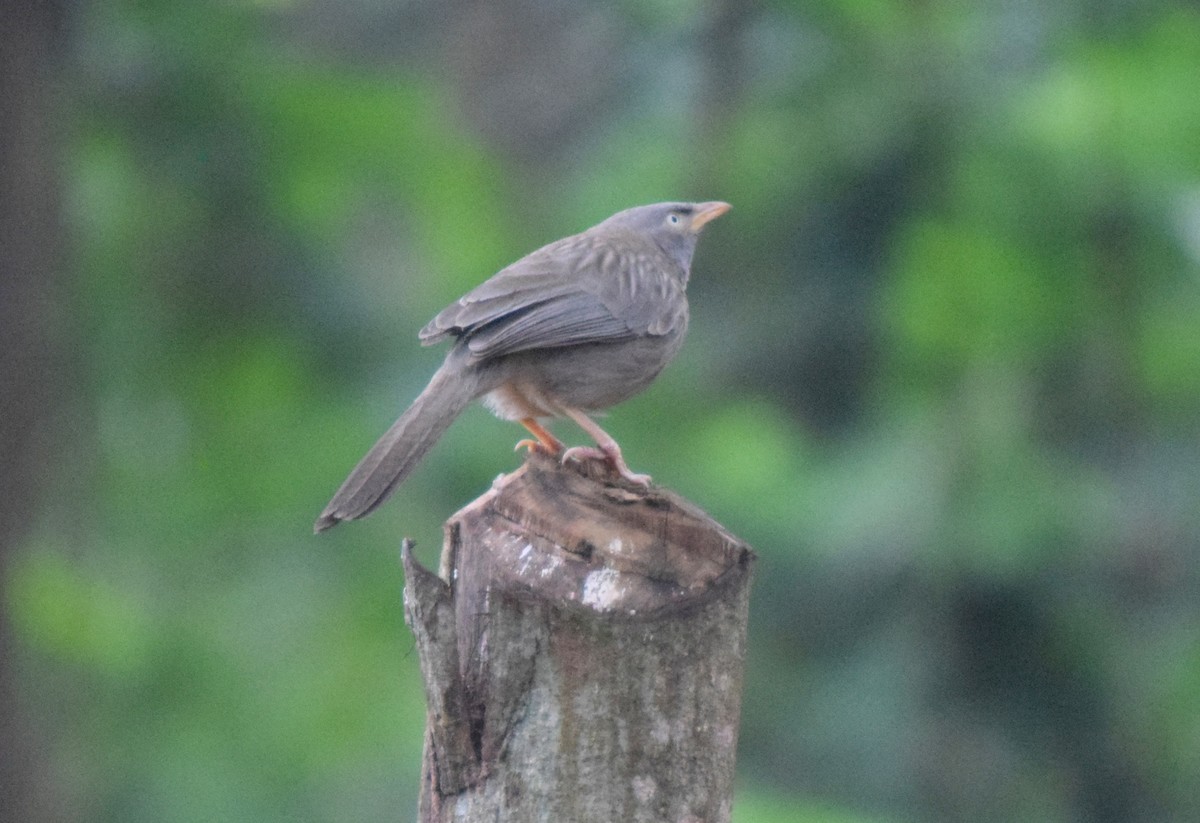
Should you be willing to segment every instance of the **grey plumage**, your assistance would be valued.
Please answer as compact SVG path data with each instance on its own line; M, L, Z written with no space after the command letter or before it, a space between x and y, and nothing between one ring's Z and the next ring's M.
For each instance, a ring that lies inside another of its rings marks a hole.
M318 532L349 519L365 516L383 502L417 465L457 415L472 401L482 396L499 417L523 421L543 447L558 452L563 447L535 422L537 418L569 416L596 438L600 450L577 448L565 451L562 457L603 456L629 481L644 483L650 478L628 472L616 443L583 413L613 406L644 389L675 355L687 330L688 312L685 290L700 228L729 209L727 203L658 203L622 211L584 232L549 244L507 267L442 311L419 333L423 345L454 339L453 347L425 390L357 465L314 524Z
M408 409L375 444L349 475L314 525L314 530L319 532L341 521L365 516L388 498L394 490L420 462L462 410L480 394L480 370L463 366L464 354L456 349L435 373L429 384Z

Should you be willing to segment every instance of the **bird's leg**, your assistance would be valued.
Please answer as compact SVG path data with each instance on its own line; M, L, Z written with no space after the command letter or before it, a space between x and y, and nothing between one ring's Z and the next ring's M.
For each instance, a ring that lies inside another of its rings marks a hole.
M596 441L598 448L586 447L573 447L562 453L563 462L569 459L596 458L605 460L626 480L637 485L650 486L651 479L650 475L633 473L625 463L619 446L612 437L581 411L568 408L564 412Z
M542 451L551 455L557 455L563 451L565 445L551 433L537 422L534 417L526 417L519 421L525 428L533 434L536 440L524 439L517 443L514 450L519 450L524 447L530 451Z

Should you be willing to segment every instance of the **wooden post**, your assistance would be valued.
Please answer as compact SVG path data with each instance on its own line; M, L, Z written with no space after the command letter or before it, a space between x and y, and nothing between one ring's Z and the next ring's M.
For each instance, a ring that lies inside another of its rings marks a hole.
M752 551L696 507L669 492L616 485L600 463L562 465L535 453L526 464L448 520L439 577L417 564L406 541L404 552L406 618L415 635L429 705L419 809L420 823L446 822L719 823L730 819L743 670Z

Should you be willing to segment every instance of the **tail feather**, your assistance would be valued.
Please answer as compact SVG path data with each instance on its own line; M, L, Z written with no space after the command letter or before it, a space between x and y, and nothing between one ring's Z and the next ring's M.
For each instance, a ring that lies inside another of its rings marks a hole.
M480 394L480 378L478 372L451 355L437 371L427 387L359 462L314 523L314 532L318 533L334 526L341 521L360 518L368 514L384 502L417 466L454 420L469 403Z

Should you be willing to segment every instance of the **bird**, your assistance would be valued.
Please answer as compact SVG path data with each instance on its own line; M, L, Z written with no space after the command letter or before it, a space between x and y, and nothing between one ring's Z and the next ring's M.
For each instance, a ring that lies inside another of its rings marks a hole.
M535 438L520 441L516 447L553 455L562 461L600 459L629 484L649 487L650 477L628 469L618 443L588 416L607 409L643 391L675 356L683 343L689 320L686 288L699 235L706 225L730 210L728 202L660 202L622 210L583 232L550 243L506 267L441 311L418 334L424 346L452 340L450 350L424 390L357 464L314 523L314 533L369 514L391 496L464 409L479 397L498 418L520 422ZM568 448L539 422L550 417L572 419L597 445Z

